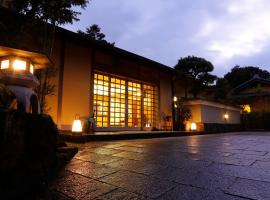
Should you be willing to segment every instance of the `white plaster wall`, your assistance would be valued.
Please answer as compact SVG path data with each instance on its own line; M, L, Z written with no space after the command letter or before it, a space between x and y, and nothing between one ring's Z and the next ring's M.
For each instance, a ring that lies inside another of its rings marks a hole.
M224 105L224 108L215 107L206 105L200 105L201 111L201 122L204 123L209 123L228 124L239 124L240 122L240 111L238 111L227 108ZM229 119L227 120L224 119L224 115L226 112L229 116Z

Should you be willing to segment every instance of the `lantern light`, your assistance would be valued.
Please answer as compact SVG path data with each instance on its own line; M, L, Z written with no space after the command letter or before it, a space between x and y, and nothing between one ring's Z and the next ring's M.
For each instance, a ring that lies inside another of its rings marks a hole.
M174 96L173 101L176 102L177 102L177 98L178 97Z
M31 63L30 65L30 73L33 74L34 74L34 67Z
M192 131L196 131L197 129L197 124L194 122L192 122L190 126L190 130Z
M227 120L229 119L229 114L227 113L224 114L224 119Z
M17 60L14 60L13 65L13 69L16 70L26 70L26 61L19 60L15 59Z
M2 60L1 63L1 69L8 69L9 67L9 60Z
M82 132L82 124L80 118L79 120L79 115L77 115L76 114L75 119L73 122L72 128L72 132Z
M151 124L150 123L146 123L145 127L148 128L152 127L151 126Z

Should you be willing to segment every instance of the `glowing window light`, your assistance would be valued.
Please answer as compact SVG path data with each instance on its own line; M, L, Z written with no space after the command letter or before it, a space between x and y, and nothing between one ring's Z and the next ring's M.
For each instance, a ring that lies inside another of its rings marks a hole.
M30 68L30 73L33 74L34 74L34 67L31 63Z
M26 61L19 60L15 60L13 63L13 69L16 70L26 70Z
M244 105L242 106L243 112L250 113L251 112L251 108L250 105Z
M76 116L74 121L73 122L72 128L72 132L82 132L82 124L80 118L79 120L79 116Z
M196 131L197 129L197 124L194 122L192 122L190 126L190 130L192 131Z
M227 120L229 119L229 114L227 113L224 114L224 119Z
M1 69L8 69L9 67L9 60L5 60L1 61Z

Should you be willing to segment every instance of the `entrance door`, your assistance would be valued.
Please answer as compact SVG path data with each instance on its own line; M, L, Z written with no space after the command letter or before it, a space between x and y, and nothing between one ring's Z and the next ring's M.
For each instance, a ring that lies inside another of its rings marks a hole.
M141 84L129 81L128 84L128 127L131 128L140 128L141 126L141 88Z
M101 130L110 128L113 130L119 130L128 129L132 130L151 129L156 125L155 123L157 107L157 102L156 87L116 77L108 75L94 74L94 116L96 120L96 126Z

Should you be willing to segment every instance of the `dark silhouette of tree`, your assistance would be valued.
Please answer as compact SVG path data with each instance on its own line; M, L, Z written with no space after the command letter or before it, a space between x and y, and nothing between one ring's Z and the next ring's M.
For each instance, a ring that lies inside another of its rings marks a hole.
M89 0L7 0L5 2L0 0L0 7L2 6L12 11L23 15L24 19L21 24L18 28L17 33L15 37L18 35L19 39L16 41L21 41L26 38L33 38L33 35L35 35L37 41L41 40L40 44L42 44L38 46L38 51L45 53L50 56L51 56L53 48L55 33L55 26L60 25L71 23L80 20L77 18L80 13L74 9L76 7L85 8ZM39 79L41 84L37 90L41 107L41 113L46 112L46 96L54 94L55 85L49 80L55 76L55 69L48 67L47 68L39 70L35 72ZM0 27L4 27L0 22ZM38 29L37 34L35 31ZM33 43L31 41L29 44Z
M209 73L213 71L214 67L211 62L210 62L203 58L192 56L187 56L189 57L181 58L177 63L174 68L180 72L178 73L185 74L191 77L193 81L190 91L193 95L195 99L199 93L205 88L210 85L213 84L217 77Z
M262 78L268 79L270 78L270 74L269 72L258 67L249 66L245 67L241 67L237 65L231 69L231 71L224 75L224 77L229 83L232 88L234 88L239 85L249 80L255 76L253 75L257 75Z
M106 35L105 34L101 32L101 28L96 24L94 24L90 26L84 31L79 30L77 31L78 33L79 34L90 39L99 41L109 44L113 46L116 44L114 43L110 43L105 39Z
M41 20L45 22L48 22L54 25L60 24L73 23L73 21L76 21L80 20L76 17L81 13L79 12L74 10L74 7L78 7L85 8L86 6L89 1L87 0L32 0L10 0L8 4L8 8L12 9L19 13L23 14L31 18L33 18Z
M218 78L216 82L215 88L216 86L215 94L215 98L216 100L220 100L222 101L227 99L230 91L231 91L232 88L227 79L223 78Z

